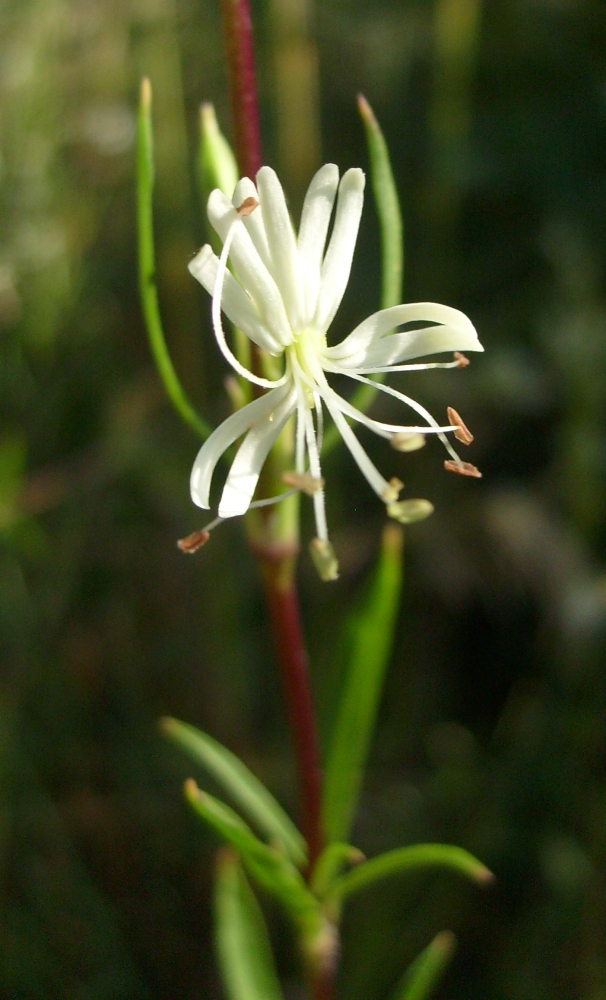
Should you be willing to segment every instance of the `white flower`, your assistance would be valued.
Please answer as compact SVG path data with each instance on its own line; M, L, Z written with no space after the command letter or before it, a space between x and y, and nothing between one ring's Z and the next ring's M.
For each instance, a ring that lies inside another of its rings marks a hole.
M218 189L211 192L207 215L225 245L219 259L206 244L188 266L190 271L213 296L213 325L219 347L236 372L269 391L229 416L211 435L197 454L191 476L191 495L196 505L208 509L211 480L219 458L239 437L244 437L228 474L219 505L219 518L242 515L249 509L265 458L290 417L296 413L295 483L311 483L318 540L327 548L328 540L320 462L323 407L328 411L367 482L387 505L395 504L401 483L386 480L371 461L345 418L356 421L406 451L420 444L428 433L437 433L452 457L446 466L464 474L474 474L473 467L461 461L445 435L451 431L466 444L471 437L455 411L449 411L449 424L441 427L422 405L385 384L376 387L401 401L423 418L423 425L392 425L369 418L336 393L327 380L327 373L346 375L358 382L371 384L368 374L464 365L464 357L445 363L404 364L412 359L442 352L483 351L473 325L463 313L447 306L430 303L405 304L379 311L360 324L339 345L327 346L327 333L347 286L362 209L365 178L360 168L349 169L340 181L337 166L327 163L313 177L305 199L298 236L294 233L281 184L272 168L264 167L257 173L256 186L246 177L238 182L232 202ZM283 375L274 381L245 370L228 347L221 322L221 311L257 345L283 361ZM326 242L335 196L337 201L331 237ZM226 269L228 257L234 274ZM405 324L404 332L391 332Z

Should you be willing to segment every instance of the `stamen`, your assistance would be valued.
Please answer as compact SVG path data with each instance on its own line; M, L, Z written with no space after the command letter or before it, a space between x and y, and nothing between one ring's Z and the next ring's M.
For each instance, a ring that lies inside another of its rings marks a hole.
M287 485L295 489L305 493L309 496L313 496L315 493L324 488L325 482L323 478L317 478L308 473L299 473L295 471L287 471L282 474L282 481Z
M314 538L309 545L309 550L316 569L322 581L327 582L338 579L339 573L339 569L338 562L331 544L328 539Z
M387 510L388 515L402 524L409 524L426 519L434 512L434 506L430 501L420 498L415 498L402 501L388 505Z
M382 493L382 498L386 504L393 504L398 498L400 492L404 487L404 483L395 477L390 480L388 485Z
M397 451L406 453L418 450L424 446L426 442L425 434L419 433L410 433L398 432L391 438L390 445Z
M209 530L202 529L193 532L184 538L177 541L178 548L185 554L193 554L209 540L210 536Z
M471 444L474 439L473 435L466 426L464 422L456 410L451 407L447 407L447 415L449 423L455 426L454 435L456 439L465 445Z
M467 367L470 363L470 360L466 356L459 352L454 352L454 357L458 364L458 367L463 368Z
M236 211L240 217L249 217L255 209L259 206L259 202L254 197L250 196L244 200L240 206L236 210Z
M459 461L458 462L447 460L444 463L444 468L448 471L461 475L477 478L482 478L482 473L473 465L471 463Z

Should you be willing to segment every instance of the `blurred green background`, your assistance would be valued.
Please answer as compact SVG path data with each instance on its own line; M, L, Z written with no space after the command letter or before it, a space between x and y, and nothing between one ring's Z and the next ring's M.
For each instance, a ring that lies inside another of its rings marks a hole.
M385 999L412 956L444 927L456 931L460 948L438 995L444 1000L601 1000L606 997L606 581L604 388L606 384L606 5L600 0L267 0L253 4L266 159L281 172L296 216L309 176L320 162L368 166L355 97L361 90L373 105L390 144L406 222L405 299L446 301L471 315L487 351L466 370L397 377L438 415L453 404L477 435L468 457L485 472L481 482L445 475L437 442L412 456L397 456L376 439L366 444L382 471L406 480L407 495L431 498L436 514L406 534L405 597L355 840L368 854L423 838L462 844L497 872L497 887L485 895L446 874L384 887L353 902L347 914L340 995L351 1000ZM4 1000L188 1000L220 996L212 953L209 895L215 841L186 810L179 787L191 766L157 734L156 718L170 713L200 726L238 752L289 808L295 809L291 760L256 568L237 522L222 527L197 557L183 557L174 542L203 523L188 496L188 474L198 445L165 401L149 357L137 299L134 218L134 119L139 79L149 73L155 94L159 286L171 351L191 398L213 423L227 415L223 364L212 344L208 299L186 272L187 262L206 236L195 172L199 102L212 100L225 131L229 130L218 5L208 0L5 0L0 4L0 485L2 678L0 709L0 997ZM337 585L320 585L304 556L299 577L323 727L327 727L338 695L344 623L374 560L385 515L342 448L327 461L328 513L343 572ZM379 305L379 234L369 194L348 293L333 328L339 338ZM274 914L276 946L289 997L297 998L292 941ZM397 412L385 398L374 409L390 420ZM312 533L306 504L303 535Z

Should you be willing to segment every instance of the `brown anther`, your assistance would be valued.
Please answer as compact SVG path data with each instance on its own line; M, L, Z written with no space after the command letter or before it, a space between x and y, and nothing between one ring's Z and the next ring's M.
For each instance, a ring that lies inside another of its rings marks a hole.
M474 437L467 427L457 411L451 407L447 407L447 417L450 424L456 427L454 434L455 438L463 444L467 445L471 444L474 439Z
M193 554L207 542L210 537L210 533L205 530L196 530L186 537L177 541L178 548L185 554Z
M259 206L259 202L252 196L245 199L242 203L236 210L237 214L241 217L247 217L251 215L254 210Z
M454 357L458 364L458 368L463 368L467 367L470 363L469 359L460 352L454 352Z
M310 496L322 489L325 483L323 478L317 478L308 473L298 473L294 471L287 471L282 474L282 481L289 487L300 490Z
M473 464L466 462L458 462L450 460L446 460L444 463L444 468L448 471L461 475L477 478L482 478L482 474Z

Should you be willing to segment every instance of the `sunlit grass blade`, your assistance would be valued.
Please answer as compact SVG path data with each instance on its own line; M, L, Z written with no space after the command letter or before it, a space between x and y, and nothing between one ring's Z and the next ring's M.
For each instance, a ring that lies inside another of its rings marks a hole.
M189 401L174 369L165 340L160 314L156 283L156 276L153 219L153 192L154 180L153 137L151 115L152 92L149 80L143 79L141 86L137 133L137 213L139 289L142 307L151 350L158 373L169 398L176 410L187 425L204 440L212 431L204 419L197 414Z
M196 762L204 768L228 793L236 805L267 838L280 844L289 858L301 868L306 864L306 847L304 839L294 824L271 794L238 757L211 737L190 725L171 718L163 718L160 724L164 733L168 736Z
M454 953L456 945L455 936L449 931L443 931L438 934L429 945L415 960L404 975L398 987L393 995L391 1000L428 1000L438 985Z
M329 894L331 898L338 902L372 885L382 879L400 876L405 873L413 872L436 867L449 869L484 886L493 881L493 875L484 865L468 852L456 846L429 843L395 849L362 863L333 882Z
M360 94L358 98L358 108L365 128L369 155L371 180L380 227L381 243L381 271L382 277L381 308L389 308L402 302L404 246L404 227L398 194L392 170L388 147L379 124L368 101ZM354 406L365 412L375 398L376 390L366 384L358 388L351 400ZM323 451L326 455L337 442L340 435L333 424L325 434ZM385 376L377 375L372 378L381 382Z
M224 985L228 1000L283 1000L264 917L236 855L230 849L223 849L218 854L216 867L215 906L215 934L218 958Z
M385 674L391 652L402 579L402 554L403 534L399 527L390 523L384 530L379 560L366 602L351 618L349 640L350 658L327 755L324 790L323 823L329 841L344 841L348 840L362 784L369 746L373 731Z

